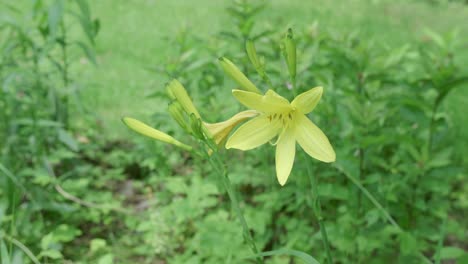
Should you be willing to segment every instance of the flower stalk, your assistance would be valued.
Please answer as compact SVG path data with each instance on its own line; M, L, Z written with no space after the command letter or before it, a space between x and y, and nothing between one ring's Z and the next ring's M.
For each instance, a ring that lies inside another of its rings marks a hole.
M250 229L246 221L243 213L241 209L235 192L232 186L225 166L217 151L212 155L207 157L214 170L220 175L222 182L223 186L227 193L230 200L232 206L238 218L241 223L243 230L243 237L245 241L249 246L254 254L258 256L259 252L257 247L251 234ZM264 262L261 257L257 257L256 262L260 264Z
M311 190L312 205L312 209L315 216L317 220L321 234L322 241L326 252L327 264L333 264L333 258L331 253L329 240L324 221L324 218L322 214L321 204L317 186L318 186L318 179L315 179L311 171L311 166L309 162L307 165L307 171L308 173L312 191Z

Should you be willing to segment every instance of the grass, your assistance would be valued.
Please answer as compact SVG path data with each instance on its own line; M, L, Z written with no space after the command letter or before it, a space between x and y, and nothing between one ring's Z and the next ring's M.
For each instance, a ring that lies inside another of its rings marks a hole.
M163 88L168 78L147 70L148 67L164 64L171 55L171 47L166 39L186 25L200 36L210 36L222 29L224 25L232 22L224 10L229 5L229 1L172 1L166 0L124 1L102 0L91 2L94 15L100 19L102 27L97 40L98 67L84 66L82 95L85 102L101 118L106 133L111 137L117 137L128 131L120 123L120 116L128 114L145 119L152 113L164 110L165 103L158 102L153 99L146 99L145 95ZM380 44L398 46L422 38L424 28L430 28L437 32L445 33L459 27L461 36L468 35L468 7L455 4L440 6L429 5L424 1L381 1L377 0L327 1L276 0L270 2L266 10L258 17L258 27L280 25L284 28L288 27L303 28L318 20L320 27L342 33L354 30L362 31L365 36L376 39ZM468 123L468 116L460 114L468 97L468 86L455 92L449 99L449 112L454 113L455 123ZM466 50L462 58L468 58Z

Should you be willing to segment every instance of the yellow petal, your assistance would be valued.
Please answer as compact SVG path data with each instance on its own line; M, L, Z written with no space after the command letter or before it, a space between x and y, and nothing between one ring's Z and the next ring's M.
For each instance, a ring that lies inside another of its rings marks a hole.
M226 149L233 148L243 150L247 150L255 148L267 142L277 135L281 128L281 123L277 121L271 122L266 116L262 115L255 118L247 122L237 129L228 140L226 144Z
M328 139L324 133L303 114L297 114L295 117L295 137L299 144L304 150L307 154L314 158L324 162L334 162L336 158L336 155Z
M276 168L277 178L282 187L286 182L290 174L291 170L293 166L295 155L295 147L296 141L292 129L287 129L281 134L277 143L276 154Z
M174 138L170 136L165 133L153 128L142 122L136 119L128 117L124 117L122 120L128 127L138 133L151 138L167 143L172 144L187 150L193 149L189 146L180 142Z
M256 93L239 90L233 90L232 92L235 98L241 103L247 107L264 113L281 113L286 112L291 110L292 108L288 101L284 98L277 94L272 90L268 90L265 95L261 95Z
M230 60L226 59L228 58L220 57L219 60L220 64L225 72L227 74L235 81L244 89L248 91L260 94L260 92L258 89Z
M193 114L198 118L200 118L200 115L197 110L193 104L193 103L185 89L182 85L178 80L174 79L167 85L167 89L170 95L171 96L175 97L175 98L180 104L187 113L188 115Z
M298 110L304 114L310 113L316 106L320 100L321 97L323 92L323 88L321 87L315 87L299 95L293 100L291 104L292 106L297 108Z
M218 146L226 138L233 128L243 121L247 119L255 116L259 114L257 111L253 110L242 111L242 112L238 113L229 119L225 121L216 123L203 123L210 133Z

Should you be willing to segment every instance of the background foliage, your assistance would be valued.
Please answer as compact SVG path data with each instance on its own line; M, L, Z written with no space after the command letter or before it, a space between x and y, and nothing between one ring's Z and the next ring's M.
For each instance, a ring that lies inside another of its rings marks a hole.
M225 196L206 163L176 149L132 134L119 121L121 114L132 114L178 137L184 136L165 111L164 83L175 76L186 86L207 121L217 122L242 109L229 94L235 84L225 77L215 58L225 55L235 62L264 91L267 85L248 62L244 49L245 39L252 39L266 63L266 69L276 91L290 99L296 94L318 85L325 87L324 99L310 117L325 131L337 152L337 162L332 165L321 164L300 153L288 184L281 188L275 180L273 147L265 146L248 153L228 151L230 177L241 194L242 207L257 244L264 251L286 248L305 251L324 263L325 257L317 221L312 212L311 193L321 195L322 211L336 263L421 263L420 253L436 263L468 262L467 246L468 214L467 152L468 54L468 8L463 1L311 1L231 2L205 1L190 3L183 1L24 1L1 1L0 24L0 260L4 263L247 263L251 254L242 240L241 230ZM290 90L279 42L288 27L293 27L298 48L297 90ZM351 179L356 180L377 199L399 226L392 225ZM301 263L298 259L284 255L266 258L266 263ZM310 182L308 174L314 175L315 182Z

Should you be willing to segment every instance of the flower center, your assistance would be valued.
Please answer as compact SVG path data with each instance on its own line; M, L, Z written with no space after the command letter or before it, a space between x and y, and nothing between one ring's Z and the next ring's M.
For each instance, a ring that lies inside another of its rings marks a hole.
M270 122L278 121L281 122L282 126L284 127L288 127L291 122L294 118L296 108L286 112L280 113L272 113L267 115L268 118Z

